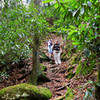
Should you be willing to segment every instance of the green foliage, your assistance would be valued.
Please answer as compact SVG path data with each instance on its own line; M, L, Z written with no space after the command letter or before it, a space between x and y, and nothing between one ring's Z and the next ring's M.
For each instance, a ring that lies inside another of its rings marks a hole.
M87 100L94 99L93 95L94 89L95 88L88 88L86 92L85 93L85 97L84 95L83 100Z
M77 67L76 71L76 75L80 73L82 70L82 66L80 62L79 65Z
M46 71L47 70L47 66L46 66L42 64L40 65L41 71Z
M25 16L24 16L26 12L25 11L25 7L20 5L18 7L14 7L13 9L9 7L8 9L3 8L1 12L0 21L1 19L0 26L0 65L3 66L1 65L6 65L13 62L18 62L22 59L23 59L27 58L29 53L30 53L30 49L28 44L26 43L28 43L28 39L27 39L29 34L28 31L27 32L25 25L26 27L25 21L24 23Z
M98 21L99 20L97 16L99 16L98 13L99 9L97 7L95 10L95 6L98 5L99 2L97 0L94 2L91 0L92 1L84 0L86 1L81 1L77 2L76 0L70 0L72 1L67 0L63 1L59 1L57 0L55 3L54 8L55 6L56 15L58 16L59 14L59 17L57 21L55 21L55 29L56 31L61 33L68 34L68 39L71 39L73 44L74 45L78 45L79 50L80 49L84 49L84 47L87 47L87 44L90 44L89 47L91 44L91 40L92 41L97 37L99 36L97 28L99 28L98 25L99 24ZM56 8L55 5L58 5ZM97 33L96 35L95 37L95 33ZM59 9L59 11L56 10Z
M43 34L44 36L46 32L46 28L47 24L44 18L43 17L42 13L34 8L30 6L26 8L21 2L20 0L15 0L10 2L13 3L17 6L13 6L11 5L6 8L5 6L1 9L0 14L1 14L0 19L0 66L6 66L8 63L8 65L14 62L18 63L21 59L25 59L29 57L29 55L31 52L31 47L33 46L32 41L34 34L35 34L41 38L42 38ZM8 2L4 3L7 5Z
M85 94L83 98L83 100L94 100L95 98L95 90L94 86L91 88L87 88ZM85 88L88 84L96 85L97 83L90 80L85 84Z
M86 59L81 58L81 60L80 60L76 69L76 73L75 71L76 75L80 74L85 75L89 74L92 70L92 69L96 67L95 63L96 64L95 58L93 61L94 56L93 58L93 55L90 55L92 56L88 59L84 58Z
M65 100L72 100L74 97L74 93L72 89L68 87L67 86L67 91L65 96Z
M4 72L0 72L0 82L4 81L6 78L7 80L9 76L7 72L3 71Z
M82 67L83 71L83 73L85 73L89 72L95 67L96 63L96 59L100 58L98 57L100 50L100 34L99 36L100 28L100 10L99 12L100 6L100 2L97 0L93 1L95 0L56 0L55 2L52 6L55 10L52 11L54 12L50 14L53 14L55 19L53 27L52 26L51 31L53 31L57 33L58 34L62 34L64 38L64 36L66 36L66 40L70 40L71 42L71 44L67 50L68 54L71 54L69 53L70 51L72 55L71 48L72 50L75 46L75 50L76 49L83 52L83 58L84 56L86 60L83 65L79 64L79 66L77 68L77 73L79 73L81 69L81 67ZM51 1L47 0L45 0L49 2ZM86 67L83 67L81 66L85 66ZM87 70L88 71L85 71L83 70ZM95 57L94 55L95 53ZM88 62L88 66L87 64Z

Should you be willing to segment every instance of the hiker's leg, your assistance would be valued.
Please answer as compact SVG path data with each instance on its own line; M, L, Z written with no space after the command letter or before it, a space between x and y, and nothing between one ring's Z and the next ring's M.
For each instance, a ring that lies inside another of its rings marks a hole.
M57 59L57 55L55 49L54 52L53 52L55 64L58 64Z
M49 58L51 58L51 56L52 50L50 45L48 48Z
M59 52L58 55L58 64L61 64L61 61L60 56L61 52Z
M58 53L56 53L56 60L57 64L59 64L58 59Z
M59 64L58 57L58 53L56 53L56 64L58 65Z
M57 53L55 53L55 63L58 64L57 57Z

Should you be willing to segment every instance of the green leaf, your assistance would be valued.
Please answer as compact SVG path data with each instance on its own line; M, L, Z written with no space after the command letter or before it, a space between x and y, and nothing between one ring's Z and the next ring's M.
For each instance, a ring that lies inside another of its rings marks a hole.
M75 71L76 75L79 74L82 68L82 64L81 66L80 62L76 69L76 73Z
M55 1L53 0L44 0L46 1L42 1L42 3L50 3L51 1Z
M89 79L88 83L93 84L94 82L90 80Z
M73 45L79 45L81 43L79 42L72 42ZM75 38L74 37L74 39L75 39Z
M56 10L59 6L57 2L54 6L56 8Z
M98 16L95 16L95 18L100 18L100 15L96 15Z
M66 100L72 100L74 98L74 94L72 89L68 87L67 86L67 91L65 96Z

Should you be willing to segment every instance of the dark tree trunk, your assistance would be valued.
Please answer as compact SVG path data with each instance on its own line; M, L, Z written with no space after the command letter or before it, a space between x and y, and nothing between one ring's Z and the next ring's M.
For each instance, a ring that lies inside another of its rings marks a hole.
M95 96L96 100L100 100L100 85L98 85L96 85L95 88ZM98 71L97 82L100 84L100 64L98 64L97 67L98 67ZM99 63L99 62L98 60L97 63Z

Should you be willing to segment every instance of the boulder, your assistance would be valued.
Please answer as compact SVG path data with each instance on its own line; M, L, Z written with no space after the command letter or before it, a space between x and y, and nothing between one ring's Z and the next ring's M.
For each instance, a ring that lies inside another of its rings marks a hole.
M6 88L1 89L0 92L0 100L49 100L50 99L52 95L49 89L41 87L35 86L30 84L22 83L23 84L13 85L15 86L10 86Z

